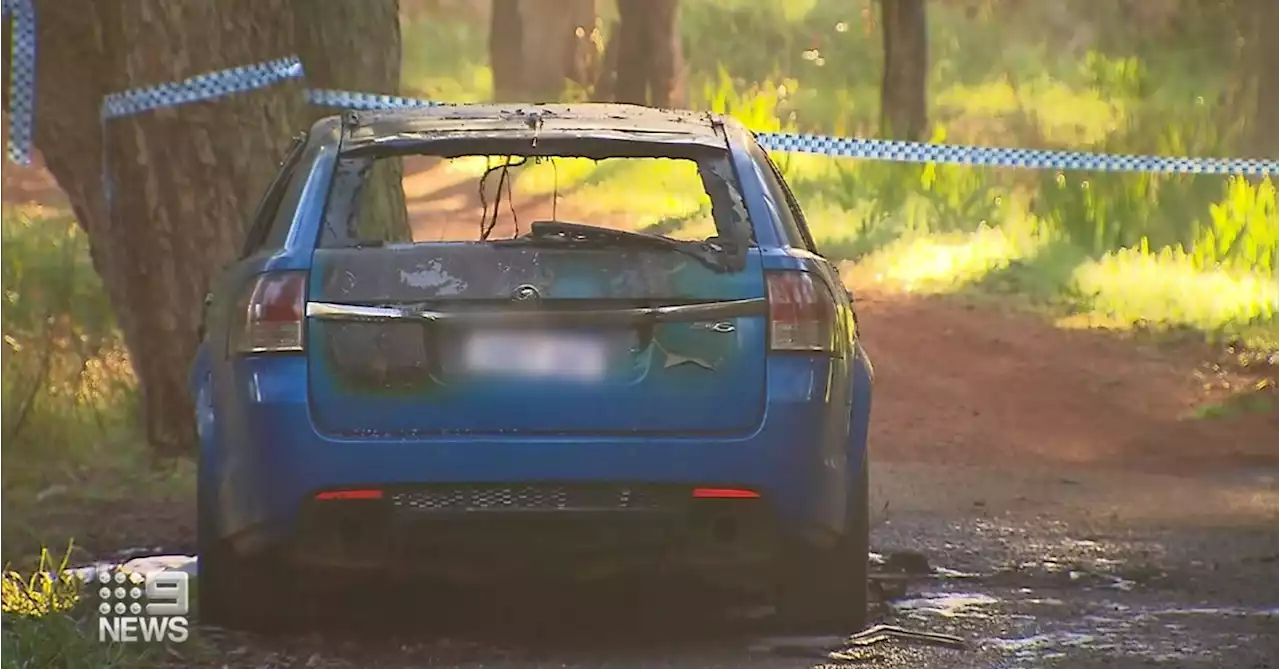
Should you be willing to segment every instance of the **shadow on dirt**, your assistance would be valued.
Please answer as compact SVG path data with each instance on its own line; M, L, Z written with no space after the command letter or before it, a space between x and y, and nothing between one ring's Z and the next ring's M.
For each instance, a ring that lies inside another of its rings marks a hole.
M747 603L732 593L683 580L649 578L574 585L549 581L508 586L494 584L462 587L403 581L387 581L355 587L311 588L290 609L290 619L256 634L230 633L280 643L322 638L326 644L350 644L397 647L407 644L456 645L458 639L496 652L518 647L523 655L531 651L582 651L605 647L616 650L707 644L750 637L766 630L766 623L733 614ZM216 637L226 632L205 627L201 634Z

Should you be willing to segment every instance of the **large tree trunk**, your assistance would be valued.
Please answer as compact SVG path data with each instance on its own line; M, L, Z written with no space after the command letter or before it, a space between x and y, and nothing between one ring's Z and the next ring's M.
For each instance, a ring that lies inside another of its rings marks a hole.
M89 237L92 257L113 305L140 384L147 437L158 454L188 454L194 447L193 415L185 380L197 344L196 331L201 302L215 272L236 255L248 216L293 134L306 117L299 82L109 121L106 125L106 166L113 180L114 208L104 206L101 174L103 137L97 115L103 93L177 80L203 72L287 56L295 51L291 15L284 0L191 1L135 0L82 4L44 0L38 5L41 50L37 83L37 145Z
M192 452L194 442L191 404L186 389L186 373L197 344L196 328L202 300L215 274L238 253L247 221L292 135L324 112L306 108L298 81L109 121L104 127L97 119L101 99L107 93L182 79L191 75L301 53L311 85L392 93L398 92L400 45L395 0L360 3L302 0L297 19L288 0L190 0L180 3L157 0L81 3L38 0L40 55L37 74L36 145L89 238L92 257L112 304L140 384L147 437L157 453L172 455ZM386 212L373 220L407 229L398 167L390 163L381 202ZM103 186L104 146L114 205L108 209Z
M924 140L927 132L927 90L928 56L925 0L880 0L881 7L884 60L882 81L880 122L882 136L905 140Z
M517 100L522 97L523 57L522 35L523 31L519 8L521 0L493 0L490 17L488 50L493 81L493 94L495 101L504 102Z
M399 0L293 0L298 53L303 63L308 87L312 87L399 95L402 48L399 15ZM396 242L413 241L404 196L402 161L398 158L387 158L376 162L361 198L361 210L358 222L362 238ZM316 120L339 110L316 108L311 111L309 120Z
M667 107L674 106L682 102L680 93L683 87L683 62L678 29L679 0L617 0L621 24L610 40L618 40L614 97L619 102Z

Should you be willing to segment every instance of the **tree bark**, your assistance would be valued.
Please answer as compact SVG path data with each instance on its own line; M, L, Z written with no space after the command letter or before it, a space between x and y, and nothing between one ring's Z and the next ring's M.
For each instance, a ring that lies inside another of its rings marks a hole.
M620 37L621 31L621 21L614 20L610 24L608 36L595 83L593 89L593 101L611 101L615 99L620 46L623 41Z
M568 81L585 87L594 80L595 47L591 40L591 33L595 28L596 14L594 0L518 0L518 10L521 29L520 48L521 63L519 89L522 98L532 101L555 101L560 99Z
M391 93L398 92L400 49L396 0L370 2L298 0L297 14L289 0L186 0L136 0L83 3L37 0L40 57L37 64L36 146L89 238L91 256L111 302L139 382L147 438L158 455L180 455L194 451L195 435L185 376L198 342L196 332L202 299L217 272L238 254L248 220L292 136L317 117L336 111L307 109L299 81L99 123L100 100L108 93L177 80L216 70L300 53L311 85ZM373 219L407 229L398 166L389 163L380 202L386 212ZM108 209L102 171L105 166L112 185L112 206Z
M1280 92L1277 87L1280 80L1280 48L1278 38L1277 24L1280 20L1280 4L1275 0L1256 0L1252 2L1237 0L1244 22L1242 34L1246 36L1245 48L1246 60L1241 64L1250 80L1254 105L1246 134L1248 144L1246 155L1262 158L1276 159L1280 154Z
M880 124L883 137L905 140L924 140L928 131L927 101L928 50L925 0L880 0L884 59L882 79Z
M493 92L495 101L502 102L514 101L521 98L523 88L521 84L522 73L523 49L522 41L523 29L519 8L520 0L493 0L490 18L488 50L493 81Z
M196 332L201 303L215 272L238 251L248 215L273 172L289 140L305 118L300 84L292 83L109 121L104 128L98 121L99 104L104 93L177 80L203 72L285 56L295 51L290 14L284 0L189 1L137 0L83 4L42 0L38 7L41 51L37 76L37 144L53 176L67 194L78 221L88 234L92 258L111 300L139 382L147 437L158 455L186 454L194 449L193 415L185 378L197 344ZM105 206L102 175L104 139L106 164L113 186L113 208Z
M293 0L294 17L299 55L303 63L308 87L347 90L394 95L399 94L402 50L398 0ZM375 162L361 198L358 232L362 238L382 240L389 243L412 241L403 188L403 164L400 158L385 158ZM313 108L308 115L311 121L336 113L334 109Z
M621 24L610 40L618 40L614 89L614 98L619 102L634 104L648 104L658 107L670 107L681 102L683 83L683 61L678 28L679 0L617 0Z

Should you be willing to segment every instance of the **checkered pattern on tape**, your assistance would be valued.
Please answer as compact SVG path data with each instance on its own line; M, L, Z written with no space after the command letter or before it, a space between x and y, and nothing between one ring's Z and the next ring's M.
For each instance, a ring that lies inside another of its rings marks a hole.
M771 150L905 162L929 162L979 166L1120 172L1145 172L1256 175L1278 175L1280 166L1276 161L1102 154L1009 148L999 148L833 137L817 135L782 133L762 133L757 136L762 147Z
M9 129L6 151L9 159L20 164L30 164L32 150L35 95L35 69L36 47L35 10L32 0L3 0L3 16L10 21L12 51L10 56Z
M979 166L1122 172L1154 172L1199 174L1280 175L1280 165L1276 161L1101 154L1010 148L933 144L784 133L765 133L758 136L761 145L771 150L904 162L929 162ZM292 57L200 75L181 81L113 94L103 99L102 120L265 87L290 78L303 77L301 62ZM4 0L5 15L12 18L14 29L13 79L9 157L18 162L29 162L34 98L35 21L32 0ZM359 110L376 110L433 107L446 103L396 96L324 89L307 89L307 101L314 105Z
M296 57L287 57L266 62L226 69L194 76L178 82L172 82L110 94L104 97L100 113L104 120L135 114L155 109L214 99L227 95L267 87L288 79L303 77L302 62Z
M367 111L444 106L449 104L426 100L398 96L325 89L307 89L306 93L307 103L315 105L354 110Z

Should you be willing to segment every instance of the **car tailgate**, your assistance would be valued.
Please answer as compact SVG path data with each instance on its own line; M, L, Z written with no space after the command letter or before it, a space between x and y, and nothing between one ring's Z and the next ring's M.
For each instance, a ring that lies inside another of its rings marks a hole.
M450 242L367 248L320 249L315 252L309 288L307 330L310 399L314 424L323 432L368 435L451 433L593 434L716 433L747 431L758 425L764 412L767 335L765 282L758 254L751 250L743 269L717 272L681 254L655 249L571 249Z

